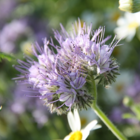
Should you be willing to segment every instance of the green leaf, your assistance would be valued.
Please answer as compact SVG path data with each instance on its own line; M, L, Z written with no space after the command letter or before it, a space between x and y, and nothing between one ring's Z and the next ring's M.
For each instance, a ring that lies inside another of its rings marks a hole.
M17 59L13 56L12 55L0 52L0 62L3 60L1 59L5 59L9 61L15 60Z

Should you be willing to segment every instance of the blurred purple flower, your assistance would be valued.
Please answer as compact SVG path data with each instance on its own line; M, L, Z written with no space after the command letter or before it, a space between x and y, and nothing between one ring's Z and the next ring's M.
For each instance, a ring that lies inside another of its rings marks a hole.
M15 42L19 36L26 33L26 29L27 29L25 22L20 20L15 20L11 22L10 23L5 25L2 29L0 33L0 51L2 52L9 53L13 51L15 47Z
M123 119L122 117L124 113L128 113L132 114L135 112L131 111L132 110L128 107L124 106L121 102L123 101L120 101L121 104L116 108L116 107L112 109L110 117L111 120L117 123L122 123L137 124L138 122L139 121L135 118ZM140 85L139 87L140 83L140 76L137 74L135 74L135 77L133 74L133 78L134 76L133 82L130 83L125 86L123 93L125 93L125 95L132 97L132 98L134 101L134 103L139 103L140 101ZM133 80L130 78L129 76L130 80ZM126 82L125 83L126 85Z
M138 74L136 75L135 76L133 83L127 87L126 92L129 96L133 97L137 96L140 92L140 76Z
M28 18L27 19L27 23L30 28L31 28L34 33L35 39L38 43L39 41L39 44L44 45L42 43L42 39L46 37L48 36L46 36L48 33L47 26L48 28L47 23L47 21L43 21L42 19L41 22L38 18L34 17L30 17Z
M110 118L113 122L120 123L125 120L122 118L123 111L118 107L119 108L116 107L114 108L113 109L111 113Z
M132 124L137 124L139 121L137 119L133 118L123 118L123 113L124 115L127 111L128 114L128 112L133 114L131 110L130 112L130 109L125 107L124 105L119 105L121 106L115 107L112 109L109 117L113 122L121 124L123 123Z
M48 109L46 109L46 107L41 104L43 104L41 100L39 100L36 98L31 98L27 96L24 96L25 91L29 90L28 89L25 85L18 85L15 90L14 92L13 99L12 101L11 99L9 106L10 104L11 111L16 114L20 115L24 113L26 112L24 111L28 111L31 112L33 117L38 124L40 126L44 125L47 121L50 114L49 113Z
M9 15L11 14L14 9L14 8L16 5L16 1L14 0L1 0L0 3L0 19L1 23L0 21L0 26L2 26L6 19L10 17Z

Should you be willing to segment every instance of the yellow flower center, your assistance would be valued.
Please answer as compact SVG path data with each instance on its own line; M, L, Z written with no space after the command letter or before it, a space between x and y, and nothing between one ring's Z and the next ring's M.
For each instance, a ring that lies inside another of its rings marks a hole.
M82 140L82 135L81 131L75 131L75 132L71 134L69 140Z
M136 28L139 26L138 22L134 21L135 22L130 23L128 26L129 29Z

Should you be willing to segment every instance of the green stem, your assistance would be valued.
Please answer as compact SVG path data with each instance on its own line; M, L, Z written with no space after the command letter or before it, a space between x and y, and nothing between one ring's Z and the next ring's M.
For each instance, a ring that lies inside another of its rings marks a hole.
M94 89L94 100L92 106L92 107L94 111L106 125L112 132L119 140L127 140L127 137L126 139L124 135L123 137L123 135L114 125L106 116L100 109L97 105L97 91L95 82L94 77L93 77L92 81Z

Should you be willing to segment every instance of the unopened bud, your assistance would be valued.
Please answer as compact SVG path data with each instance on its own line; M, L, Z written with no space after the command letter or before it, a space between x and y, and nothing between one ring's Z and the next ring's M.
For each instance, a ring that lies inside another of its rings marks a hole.
M119 0L119 9L123 11L130 12L134 13L140 11L140 0Z

